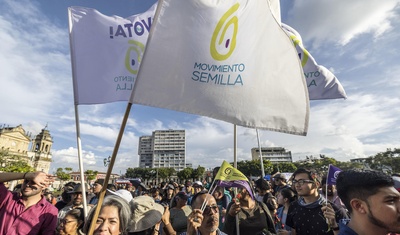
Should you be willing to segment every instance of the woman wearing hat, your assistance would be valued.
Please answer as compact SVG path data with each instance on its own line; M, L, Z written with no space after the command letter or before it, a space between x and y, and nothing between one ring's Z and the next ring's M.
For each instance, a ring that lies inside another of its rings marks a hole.
M179 234L186 231L187 229L187 219L189 215L192 211L191 207L187 205L188 196L185 192L181 191L174 198L175 203L176 201L176 206L170 209L170 221L175 231Z
M160 204L155 202L153 198L149 196L137 196L132 201L132 217L128 231L129 231L128 235L152 235L159 234L159 225L161 220L164 213L164 207Z

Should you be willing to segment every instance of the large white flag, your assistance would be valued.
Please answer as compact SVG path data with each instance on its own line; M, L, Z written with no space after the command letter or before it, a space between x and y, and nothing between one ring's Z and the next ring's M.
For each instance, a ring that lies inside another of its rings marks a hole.
M282 23L282 27L287 33L293 41L295 45L300 59L302 64L307 83L309 95L310 100L331 99L343 98L347 98L345 91L338 79L337 79L333 73L323 66L317 64L315 60L311 55L304 47L302 43L302 39L300 35L297 31L286 24Z
M135 103L158 107L206 116L243 126L252 127L300 135L306 135L309 118L309 106L308 93L302 68L292 42L272 15L268 2L264 0L215 1L211 0L187 0L183 1L165 0L159 3L134 90L131 101Z
M149 10L141 14L131 16L126 18L122 18L117 16L106 16L94 9L82 7L69 7L69 25L71 52L71 59L73 74L74 96L75 104L95 104L129 100L142 56L156 9L156 3Z

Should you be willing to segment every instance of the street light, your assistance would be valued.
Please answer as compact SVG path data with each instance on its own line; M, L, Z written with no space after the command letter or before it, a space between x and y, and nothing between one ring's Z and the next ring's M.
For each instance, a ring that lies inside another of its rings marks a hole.
M111 158L111 156L107 157L109 158L104 158L103 161L105 167L107 167L109 165Z

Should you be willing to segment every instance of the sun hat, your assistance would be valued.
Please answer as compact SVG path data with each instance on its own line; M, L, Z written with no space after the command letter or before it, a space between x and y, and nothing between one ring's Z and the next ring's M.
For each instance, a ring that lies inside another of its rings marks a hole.
M107 189L107 192L110 194L116 195L122 197L123 199L129 203L133 198L132 194L128 190L122 189L115 191L115 192L111 190Z
M82 193L82 187L80 183L79 183L75 185L72 191L71 191L66 192L70 194L77 193ZM89 187L87 183L85 183L85 190L86 194L88 193L89 189Z
M130 226L128 230L130 232L138 232L146 230L152 227L160 221L162 216L164 212L164 207L160 204L156 203L152 197L148 196L137 196L132 201L132 210L133 214Z

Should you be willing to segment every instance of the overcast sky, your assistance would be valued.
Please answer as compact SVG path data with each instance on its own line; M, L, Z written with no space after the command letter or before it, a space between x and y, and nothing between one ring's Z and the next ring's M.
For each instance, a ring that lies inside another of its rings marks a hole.
M306 156L323 154L341 161L347 161L352 158L371 156L388 148L400 148L400 45L400 0L340 0L332 1L310 0L281 0L282 21L296 29L301 35L305 46L318 63L330 69L341 82L349 99L311 101L309 129L306 137L266 131L260 131L261 146L266 147L283 147L292 152L294 160L305 159ZM53 157L51 172L60 167L71 167L78 171L77 151L69 43L67 7L76 5L94 8L104 14L125 17L146 11L156 1L142 0L123 0L110 2L105 0L66 1L2 0L0 6L0 123L15 127L21 123L25 130L37 135L47 124L54 141L52 149ZM220 165L223 160L233 161L233 124L199 116L137 105L133 105L114 169L115 173L124 173L127 167L137 167L139 160L137 152L138 138L144 135L151 135L152 131L164 129L186 129L187 162L208 168ZM126 102L97 105L79 105L79 111L85 169L105 171L102 159L111 155L126 107ZM238 160L251 160L251 148L257 147L256 133L254 129L238 127Z

